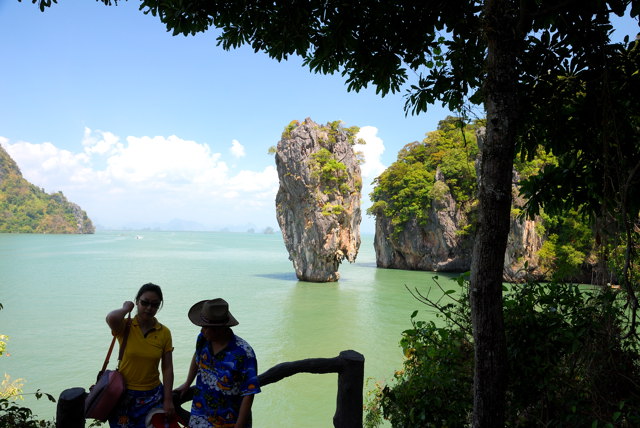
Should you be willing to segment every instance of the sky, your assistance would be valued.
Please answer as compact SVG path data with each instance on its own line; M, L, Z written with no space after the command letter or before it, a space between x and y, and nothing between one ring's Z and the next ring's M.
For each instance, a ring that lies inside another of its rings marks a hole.
M364 213L369 206L372 180L396 159L398 151L407 143L423 139L450 112L439 106L432 106L426 115L406 116L404 92L380 97L373 88L348 93L342 76L314 74L302 66L299 57L280 63L247 47L226 52L216 44L215 31L188 37L170 35L158 18L139 12L137 0L121 1L111 8L93 0L61 0L43 13L31 0L0 0L0 145L14 158L26 179L50 193L60 191L86 211L96 226L106 229L167 227L173 220L195 222L210 230L278 229L274 205L279 181L273 155L268 154L269 147L276 146L287 123L308 117L320 124L341 119L346 126L359 126L366 145L356 148L364 153L361 233L374 233L374 220ZM638 31L637 20L616 20L617 34L635 36Z

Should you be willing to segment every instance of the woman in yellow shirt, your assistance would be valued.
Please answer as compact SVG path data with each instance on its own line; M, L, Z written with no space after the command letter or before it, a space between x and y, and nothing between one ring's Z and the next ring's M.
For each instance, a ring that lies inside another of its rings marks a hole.
M155 316L164 301L159 285L148 283L142 286L135 297L135 302L125 301L121 308L110 311L105 320L122 346L127 321L125 317L135 306L138 312L132 320L122 360L119 365L119 370L125 379L126 389L123 399L109 419L110 428L145 428L147 415L157 409L163 409L167 417L173 418L175 410L172 398L172 391L174 379L172 357L173 346L170 329L158 322ZM162 383L160 379L159 365L162 371Z

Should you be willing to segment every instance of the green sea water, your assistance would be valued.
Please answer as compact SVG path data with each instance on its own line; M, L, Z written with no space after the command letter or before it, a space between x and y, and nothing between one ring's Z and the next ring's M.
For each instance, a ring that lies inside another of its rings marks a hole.
M199 329L187 319L187 310L198 300L222 297L229 301L231 312L241 322L233 331L254 346L260 373L281 362L320 357L333 358L343 350L353 349L365 355L365 377L387 382L401 365L403 358L399 342L402 331L411 327L410 314L417 309L421 320L434 316L406 290L405 285L423 292L440 293L433 281L434 273L376 268L372 236L364 236L357 261L340 265L340 282L321 284L298 281L280 235L202 232L101 231L93 235L52 235L0 234L0 303L5 307L0 312L0 334L8 334L7 355L0 357L0 373L25 379L24 392L40 390L57 396L66 388L91 386L103 362L111 337L105 322L106 313L132 298L143 283L154 282L162 287L166 301L156 317L171 329L175 348L173 355L176 387L184 381ZM263 388L253 404L254 427L331 427L335 410L337 374L299 374ZM32 408L40 418L54 419L57 404L25 396L24 404ZM452 280L440 275L440 282L447 288L456 288ZM115 368L117 350L109 366Z

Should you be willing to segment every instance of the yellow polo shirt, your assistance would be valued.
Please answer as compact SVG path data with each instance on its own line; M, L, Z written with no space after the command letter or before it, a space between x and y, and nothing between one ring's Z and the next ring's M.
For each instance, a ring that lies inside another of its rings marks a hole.
M162 357L165 353L173 350L170 330L165 326L156 321L155 327L144 336L141 330L136 316L133 318L122 361L120 362L119 369L125 380L126 388L141 391L150 390L160 385L159 366ZM116 336L120 345L122 345L124 330Z

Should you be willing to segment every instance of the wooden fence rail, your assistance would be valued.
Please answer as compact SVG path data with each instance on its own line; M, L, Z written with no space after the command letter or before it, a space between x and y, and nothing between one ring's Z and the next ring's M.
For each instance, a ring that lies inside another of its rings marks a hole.
M340 353L336 358L317 358L281 363L268 370L259 376L261 387L298 373L314 373L319 374L338 373L338 385L336 409L333 419L334 428L349 428L362 427L363 405L364 355L352 350L347 350Z
M259 375L260 386L262 387L299 373L311 373L315 374L338 373L338 379L336 409L333 419L334 428L362 428L363 408L363 399L364 363L365 359L363 355L353 350L341 351L337 357L331 358L314 358L281 363ZM56 424L56 428L85 428L85 420L83 416L85 392L83 388L72 388L62 392L58 401ZM174 400L177 412L182 420L189 421L189 412L180 406L193 398L193 388L182 399L174 394ZM257 426L264 426L260 422Z

